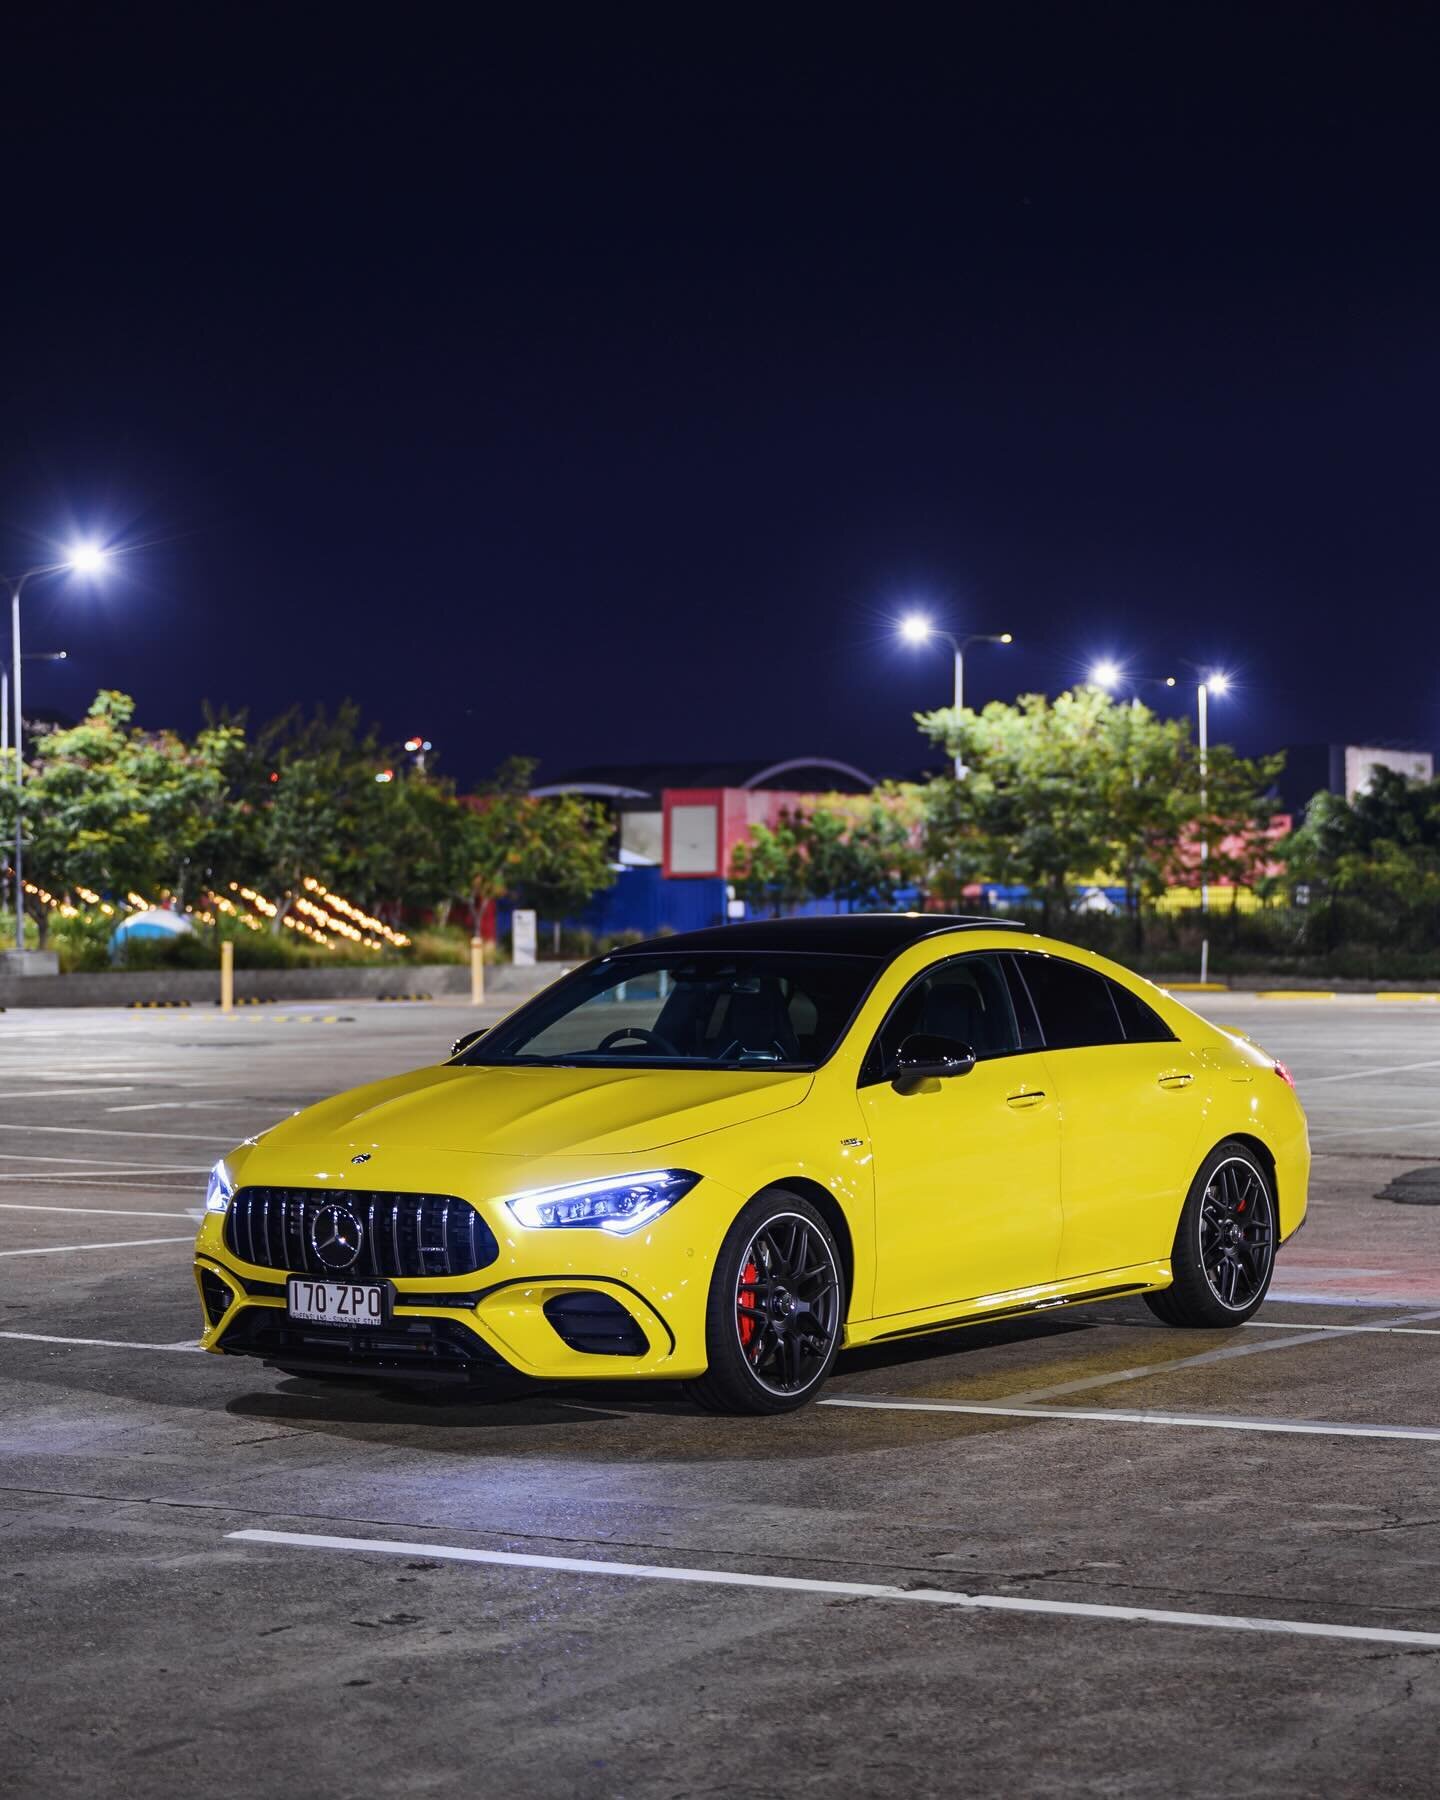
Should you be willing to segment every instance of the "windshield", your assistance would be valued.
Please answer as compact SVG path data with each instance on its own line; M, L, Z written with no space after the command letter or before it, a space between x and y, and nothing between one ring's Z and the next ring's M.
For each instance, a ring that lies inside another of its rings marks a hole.
M477 1064L814 1068L832 1053L880 965L871 957L780 952L660 954L601 959L543 993L465 1051L459 1061Z

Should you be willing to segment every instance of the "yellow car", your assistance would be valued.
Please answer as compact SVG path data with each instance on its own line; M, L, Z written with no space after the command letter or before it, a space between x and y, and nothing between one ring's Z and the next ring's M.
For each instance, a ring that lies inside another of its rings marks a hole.
M1306 1214L1309 1152L1305 1119L1284 1066L1116 964L995 919L877 914L739 924L642 943L588 962L487 1031L461 1038L450 1059L315 1104L241 1146L213 1169L195 1258L208 1351L261 1358L281 1370L504 1383L506 1374L553 1380L681 1379L714 1410L789 1411L815 1396L841 1349L1136 1293L1169 1325L1211 1327L1242 1324L1263 1302L1278 1247Z

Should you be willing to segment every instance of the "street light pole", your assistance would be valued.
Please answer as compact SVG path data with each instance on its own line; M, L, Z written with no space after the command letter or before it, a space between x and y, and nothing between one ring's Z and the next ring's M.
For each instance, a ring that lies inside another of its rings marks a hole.
M1198 684L1197 693L1199 740L1200 801L1202 816L1201 863L1201 912L1208 915L1208 828L1204 822L1207 805L1208 749L1208 685L1203 681Z
M936 628L922 615L912 613L901 622L901 636L909 643L924 643L934 636L947 641L952 648L954 672L954 707L958 724L964 701L964 650L972 643L1010 644L1013 640L1012 633L992 634L969 634L961 638L948 631ZM954 760L954 772L956 780L964 780L967 774L962 749L957 750Z
M11 656L13 683L15 825L13 853L15 931L15 951L24 951L23 823L20 801L23 785L22 655L21 644L20 603L25 586L33 579L66 571L93 573L105 562L108 552L95 545L82 544L76 546L66 560L32 567L15 576L0 577L9 590L11 603Z

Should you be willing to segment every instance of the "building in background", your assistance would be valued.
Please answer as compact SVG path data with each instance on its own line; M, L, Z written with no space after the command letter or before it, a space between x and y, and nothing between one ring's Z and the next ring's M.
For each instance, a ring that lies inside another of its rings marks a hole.
M532 790L537 797L574 793L602 801L614 818L617 879L613 887L595 896L583 916L571 922L602 938L632 932L644 935L721 923L735 914L728 878L733 852L755 824L775 825L783 813L814 809L828 794L869 794L877 778L845 761L822 756L802 756L775 761L661 765L609 765L584 767ZM499 928L503 934L508 908L501 902Z
M1412 745L1370 745L1312 744L1287 747L1286 765L1279 782L1286 808L1302 819L1306 805L1315 793L1326 790L1351 800L1368 790L1376 768L1388 769L1412 779L1427 782L1434 779L1434 755Z

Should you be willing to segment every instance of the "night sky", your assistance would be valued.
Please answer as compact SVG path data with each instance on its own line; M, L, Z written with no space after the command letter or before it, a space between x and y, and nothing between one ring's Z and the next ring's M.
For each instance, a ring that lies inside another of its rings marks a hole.
M463 781L522 751L553 777L575 763L832 754L893 774L924 760L910 712L947 699L946 661L896 644L892 620L915 602L962 630L1015 632L1017 646L974 654L969 698L1064 687L1104 652L1155 675L1218 663L1240 677L1212 728L1254 750L1295 741L1440 741L1440 233L1435 13L1393 5L1017 6L540 8L497 27L498 8L45 7L6 27L4 376L0 462L0 568L40 559L72 526L138 546L102 591L56 585L26 601L28 647L69 649L69 664L26 671L34 708L76 713L98 685L133 691L144 722L194 728L204 699L269 712L350 694L392 735L428 734Z

